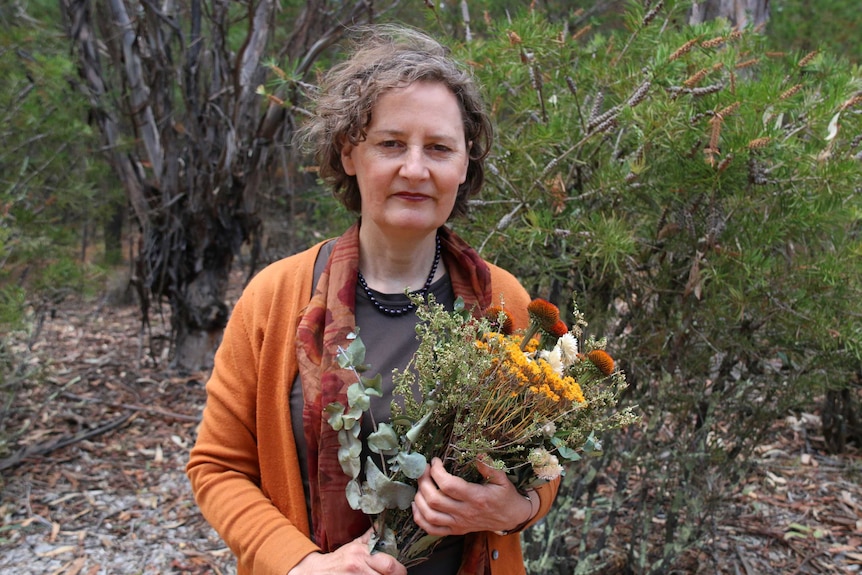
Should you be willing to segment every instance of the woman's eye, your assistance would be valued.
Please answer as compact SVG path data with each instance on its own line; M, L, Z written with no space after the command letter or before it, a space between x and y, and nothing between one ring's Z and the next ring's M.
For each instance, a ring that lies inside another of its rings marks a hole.
M399 145L397 141L393 140L387 140L380 143L381 147L388 148L393 148L398 146Z
M447 152L451 151L451 150L448 146L441 144L436 144L431 147L433 151L438 152Z

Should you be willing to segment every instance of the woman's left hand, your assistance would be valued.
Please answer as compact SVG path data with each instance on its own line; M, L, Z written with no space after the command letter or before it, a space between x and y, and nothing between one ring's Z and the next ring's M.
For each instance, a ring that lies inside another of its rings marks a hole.
M439 458L434 458L418 481L418 489L412 507L414 519L418 526L431 535L460 535L481 531L504 531L511 530L531 519L533 511L533 503L520 493L509 480L504 471L494 469L477 461L477 467L487 482L481 484L468 482L447 472Z

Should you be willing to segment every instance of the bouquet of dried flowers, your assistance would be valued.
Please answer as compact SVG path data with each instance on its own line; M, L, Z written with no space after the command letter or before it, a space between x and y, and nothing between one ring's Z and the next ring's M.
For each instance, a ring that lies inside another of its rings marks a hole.
M513 333L509 317L502 307L489 308L481 318L473 318L459 301L452 312L433 302L419 304L417 333L421 343L407 370L394 373L395 392L401 401L392 402L392 422L375 424L375 432L365 439L370 450L381 457L359 462L362 449L358 420L370 406L370 397L380 396L379 379L363 377L364 346L358 336L338 355L341 366L355 371L358 380L348 389L348 407L336 403L325 408L329 422L339 432L339 462L351 479L346 490L350 505L375 518L375 548L396 556L406 567L425 560L439 539L423 532L412 520L410 508L417 482L430 458L440 457L449 472L470 481L482 481L475 464L477 460L506 472L513 484L522 492L563 475L565 463L579 459L581 453L600 450L597 435L634 421L633 408L615 409L626 384L625 378L604 348L606 342L589 338L580 344L586 322L576 307L571 329L560 319L557 307L538 298L527 307L531 321L525 333Z

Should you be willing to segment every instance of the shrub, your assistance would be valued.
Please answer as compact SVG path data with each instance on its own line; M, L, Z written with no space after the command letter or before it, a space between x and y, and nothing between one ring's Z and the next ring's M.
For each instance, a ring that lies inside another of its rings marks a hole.
M860 186L862 171L862 81L858 70L826 54L778 53L767 50L763 35L730 29L722 22L684 27L684 3L667 2L650 12L632 2L625 33L592 36L550 24L535 13L499 23L488 39L456 46L456 56L471 62L488 95L497 129L497 144L490 159L489 181L472 221L459 230L487 257L516 274L536 294L564 307L574 291L595 337L607 336L634 389L630 398L644 414L642 424L605 440L604 454L573 470L562 499L582 511L570 526L568 509L551 516L541 530L525 537L532 573L554 573L570 564L580 574L620 561L635 573L666 573L705 538L724 498L745 470L746 457L788 410L807 409L827 389L846 385L860 361ZM571 531L570 543L552 565L536 551L545 535Z

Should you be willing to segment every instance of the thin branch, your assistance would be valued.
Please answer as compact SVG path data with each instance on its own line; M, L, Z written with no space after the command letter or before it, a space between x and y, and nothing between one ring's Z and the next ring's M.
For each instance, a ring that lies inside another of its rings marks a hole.
M193 416L169 411L155 407L144 406L136 404L119 403L102 400L97 398L82 396L68 392L64 392L59 396L69 399L100 404L132 411L148 413L160 416L166 418L197 423L201 420L200 416Z
M0 470L3 470L14 467L22 463L25 459L39 455L44 455L61 448L66 447L75 443L87 440L115 429L121 426L125 423L132 417L133 413L127 413L101 426L82 433L71 436L65 436L49 441L25 447L21 449L13 455L7 458L0 460Z

